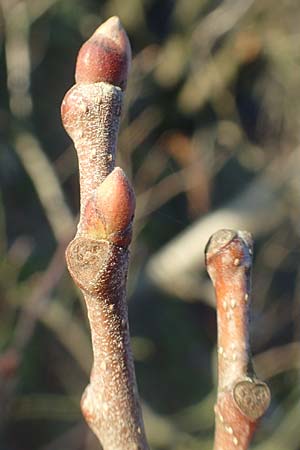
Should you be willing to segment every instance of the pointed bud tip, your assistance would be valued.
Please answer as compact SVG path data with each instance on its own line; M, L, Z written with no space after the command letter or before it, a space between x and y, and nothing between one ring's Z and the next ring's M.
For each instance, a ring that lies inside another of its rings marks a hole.
M95 30L94 35L98 34L102 34L105 35L113 40L118 42L120 39L120 35L125 33L125 31L118 16L112 16L104 22Z
M130 183L124 171L119 167L115 167L113 171L110 173L99 187L96 196L97 200L108 216L107 224L111 222L109 227L120 230L126 227L132 219L135 208L135 195Z
M114 16L99 26L89 40L84 43L80 50L78 55L75 73L75 78L77 83L89 83L106 82L113 85L118 86L122 89L125 89L129 70L131 62L131 47L126 33L118 17Z

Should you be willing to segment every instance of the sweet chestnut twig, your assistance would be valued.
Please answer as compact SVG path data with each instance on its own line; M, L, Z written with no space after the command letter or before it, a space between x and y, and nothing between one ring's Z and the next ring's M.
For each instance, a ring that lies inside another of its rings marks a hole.
M252 368L249 338L249 321L251 294L251 272L253 245L251 235L246 232L227 230L220 230L211 237L206 247L205 256L207 269L216 291L218 334L218 388L217 401L215 407L215 435L214 450L247 450L260 417L264 414L270 403L270 392L268 386L263 382L257 379Z
M127 178L121 168L115 168L115 151L123 93L126 84L131 58L131 53L128 38L117 17L112 17L98 28L90 39L82 46L78 56L75 75L76 83L68 92L63 101L61 110L64 127L73 140L78 154L80 177L80 219L76 236L67 248L66 257L69 270L75 282L82 291L86 302L91 331L94 360L90 381L82 398L81 407L86 420L97 436L105 450L148 450L139 402L130 342L126 298L126 282L128 262L128 248L131 238L131 230L135 204L135 196Z

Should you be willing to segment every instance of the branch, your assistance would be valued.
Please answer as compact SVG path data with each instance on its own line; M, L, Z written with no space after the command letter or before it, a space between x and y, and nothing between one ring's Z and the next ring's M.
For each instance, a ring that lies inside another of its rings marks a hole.
M235 232L231 230L220 230L212 236L207 245L206 252L206 264L216 292L218 331L218 391L217 402L215 406L216 424L214 449L243 450L247 449L258 423L259 418L264 414L270 403L270 392L268 386L256 378L252 366L249 341L249 325L252 252L252 236L246 232Z
M100 26L80 50L77 61L75 77L77 82L66 95L62 104L62 117L65 128L74 142L79 158L81 204L80 221L75 239L70 243L66 253L67 264L72 277L82 291L86 301L91 331L94 360L90 382L82 398L82 411L89 425L97 436L105 450L148 450L139 402L130 342L126 297L126 282L128 263L128 248L131 238L131 230L135 204L134 194L124 172L119 168L114 168L116 143L123 93L126 83L131 57L130 44L118 18L113 17Z

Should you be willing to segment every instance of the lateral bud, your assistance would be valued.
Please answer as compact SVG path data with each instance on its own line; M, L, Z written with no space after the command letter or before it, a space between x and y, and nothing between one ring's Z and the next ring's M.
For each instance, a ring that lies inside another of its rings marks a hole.
M132 233L132 224L135 208L135 196L132 188L122 168L116 167L106 178L96 191L95 196L89 201L83 214L84 222L82 228L83 233L94 239L105 239L119 246L126 247L130 244Z

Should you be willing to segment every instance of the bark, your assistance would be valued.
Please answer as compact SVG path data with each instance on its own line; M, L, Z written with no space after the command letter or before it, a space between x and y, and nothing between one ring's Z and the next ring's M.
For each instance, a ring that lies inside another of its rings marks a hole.
M248 449L251 439L260 419L270 404L270 392L268 386L263 382L257 379L252 366L249 338L249 331L251 292L251 271L253 247L251 235L246 232L235 232L231 230L220 230L211 237L206 248L206 264L216 292L218 335L218 387L217 402L215 406L215 439L214 450L244 450Z
M130 49L127 37L118 19L114 17L105 22L84 45L79 53L76 69L76 83L66 95L62 104L62 118L65 128L73 140L78 154L80 177L80 219L76 236L67 248L66 257L69 270L74 281L81 290L86 302L91 332L94 359L90 382L83 395L81 404L83 413L87 422L98 438L105 450L148 450L139 400L130 341L126 296L126 283L132 223L135 205L134 193L123 171L115 166L116 143L124 88L126 84L128 68L130 64Z

